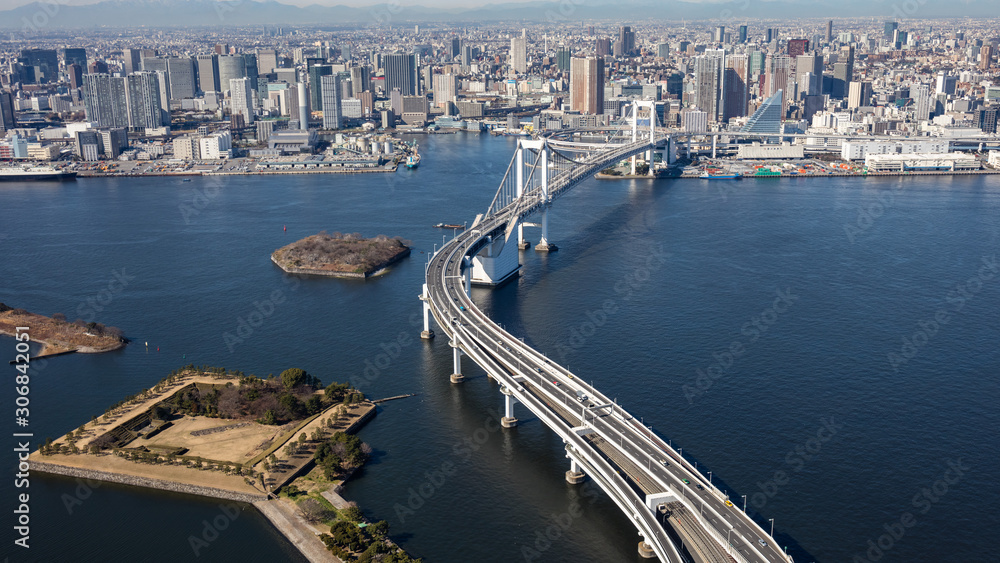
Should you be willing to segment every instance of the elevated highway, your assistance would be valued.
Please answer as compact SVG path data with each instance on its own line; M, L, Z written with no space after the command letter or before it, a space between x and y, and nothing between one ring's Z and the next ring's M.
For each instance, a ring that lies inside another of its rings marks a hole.
M475 306L469 295L477 259L503 254L526 216L545 211L554 199L606 167L652 149L666 137L652 129L640 139L633 120L631 138L620 136L622 142L581 149L587 155L557 164L544 140L519 142L537 149L531 170L522 175L522 154L516 157L506 177L517 177L516 186L505 188L503 182L488 212L478 217L473 226L438 248L427 264L425 285L421 297L424 308L424 338L432 337L429 315L448 338L454 357L453 383L462 381L461 355L471 358L499 384L505 397L504 427L516 426L515 404L527 409L563 440L570 465L566 478L573 484L589 476L607 494L636 527L643 540L638 547L641 555L665 562L791 562L773 539L676 451L631 414L565 368L507 332Z

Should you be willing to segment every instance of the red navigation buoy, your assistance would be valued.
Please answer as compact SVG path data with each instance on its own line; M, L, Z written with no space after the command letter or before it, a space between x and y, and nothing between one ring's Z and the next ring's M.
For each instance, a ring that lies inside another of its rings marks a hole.
M161 351L160 350L158 346L157 348L157 352Z
M287 231L287 226L284 226L283 229L283 231Z

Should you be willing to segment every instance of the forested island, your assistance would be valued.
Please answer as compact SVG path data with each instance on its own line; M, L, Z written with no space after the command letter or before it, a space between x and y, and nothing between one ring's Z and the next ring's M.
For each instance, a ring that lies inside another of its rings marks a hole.
M340 277L360 277L365 278L379 273L389 266L410 254L410 247L399 237L389 237L383 234L372 238L364 238L360 233L346 234L336 232L332 234L323 231L318 234L307 237L280 248L271 254L272 261L286 272L291 273L322 275Z

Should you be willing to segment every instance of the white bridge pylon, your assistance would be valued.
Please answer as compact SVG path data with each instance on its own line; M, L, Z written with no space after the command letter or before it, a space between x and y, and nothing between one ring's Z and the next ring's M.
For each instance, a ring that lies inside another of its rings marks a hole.
M479 247L472 263L472 284L493 286L503 283L520 268L518 251L531 247L524 235L524 228L533 224L525 224L524 218L539 213L541 230L535 251L548 252L558 249L549 239L548 214L553 199L594 172L582 177L580 169L589 169L601 160L601 154L638 142L648 141L650 148L645 152L651 176L657 121L655 102L649 101L634 101L629 107L628 116L606 135L604 143L577 142L552 139L546 136L528 140L519 139L514 153L498 189L486 213L478 218L472 228L500 215L509 214L510 219L502 231L487 233L485 243ZM636 167L636 158L632 155L631 163L633 175ZM516 232L516 244L507 244Z

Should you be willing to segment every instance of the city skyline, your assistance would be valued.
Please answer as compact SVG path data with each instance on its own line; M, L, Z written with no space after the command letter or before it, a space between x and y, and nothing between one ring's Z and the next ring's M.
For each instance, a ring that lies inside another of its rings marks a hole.
M456 0L408 0L390 3L365 3L354 0L315 2L309 0L257 1L172 0L160 1L134 0L130 2L71 0L42 4L12 0L0 0L0 28L25 28L25 21L44 20L46 25L77 27L113 25L191 25L195 21L204 26L261 23L283 24L365 22L375 26L387 26L402 22L493 21L505 19L570 23L584 20L615 21L624 18L669 21L709 21L734 26L753 18L837 18L846 16L911 20L954 16L952 6L947 0L928 0L914 4L886 4L856 0L820 4L806 0L777 0L756 4L752 8L740 3L705 0L667 0L663 2L642 1L622 5L614 2L574 2L568 7L556 2L491 2L473 9ZM985 0L969 0L963 3L964 15L986 17L995 15L995 7ZM184 14L167 8L187 8L189 19L172 21L171 17L182 18ZM210 17L189 18L198 13L210 14ZM528 11L522 9L529 4L534 8Z

